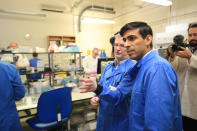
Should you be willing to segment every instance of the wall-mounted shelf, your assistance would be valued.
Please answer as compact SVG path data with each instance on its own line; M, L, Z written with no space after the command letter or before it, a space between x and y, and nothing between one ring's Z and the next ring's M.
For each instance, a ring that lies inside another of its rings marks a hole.
M48 48L50 45L50 41L55 41L57 46L59 47L60 45L65 44L63 45L67 44L68 45L70 43L75 43L76 41L75 36L70 36L64 35L66 36L60 36L50 35L47 37L48 43Z

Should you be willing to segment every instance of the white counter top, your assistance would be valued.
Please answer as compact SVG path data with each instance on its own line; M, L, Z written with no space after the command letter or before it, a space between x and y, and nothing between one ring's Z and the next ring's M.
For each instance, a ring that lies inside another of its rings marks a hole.
M37 103L38 101L39 95L35 96L37 95L33 96L27 96L23 98L20 102L17 102L17 109L18 111L23 110L35 108L37 107ZM74 101L86 99L90 98L94 96L94 93L91 92L87 93L81 93L72 91L72 101Z

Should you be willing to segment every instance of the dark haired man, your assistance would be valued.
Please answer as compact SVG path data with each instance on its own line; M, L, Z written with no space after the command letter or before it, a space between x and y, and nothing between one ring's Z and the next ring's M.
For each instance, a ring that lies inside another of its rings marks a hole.
M164 59L159 56L156 51L152 51L152 40L153 36L151 27L143 22L132 22L127 24L121 28L120 33L123 37L125 41L125 46L127 50L127 53L131 59L136 60L137 62L134 67L129 70L121 82L115 90L111 90L108 88L99 95L99 98L109 102L110 103L115 106L125 99L129 95L131 95L130 107L130 111L128 115L129 119L129 131L182 131L182 123L180 102L177 76L174 70L170 64Z
M169 59L169 60L176 71L178 75L179 79L179 87L181 94L181 101L183 118L183 127L184 131L196 131L197 129L197 87L196 89L197 81L197 50L196 52L197 46L197 23L193 23L189 25L188 30L188 38L189 48L180 47L183 50L174 52L172 50L172 45L169 45L168 49L170 54Z

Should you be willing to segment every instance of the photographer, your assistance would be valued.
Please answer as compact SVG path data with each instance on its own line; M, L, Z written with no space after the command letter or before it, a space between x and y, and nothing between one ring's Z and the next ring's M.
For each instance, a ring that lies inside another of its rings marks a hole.
M166 56L176 71L179 79L179 88L181 96L182 113L183 117L183 127L184 131L189 131L196 130L197 128L197 86L196 88L197 82L197 50L196 52L197 46L197 23L193 23L189 25L188 30L188 40L187 40L189 44L187 45L182 44L181 46L177 46L176 50L175 48L174 50L173 44L169 45L168 50L168 55L166 55Z

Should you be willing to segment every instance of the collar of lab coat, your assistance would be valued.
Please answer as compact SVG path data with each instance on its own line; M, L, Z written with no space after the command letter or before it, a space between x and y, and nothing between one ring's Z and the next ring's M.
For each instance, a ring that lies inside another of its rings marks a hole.
M112 62L110 66L111 66L109 70L108 70L106 74L105 74L107 79L111 77L113 77L122 73L125 72L127 64L126 64L129 59L128 59L126 60L125 60L121 62L120 63L116 68L115 65L115 60L113 63Z
M157 52L156 50L151 50L151 51L147 53L144 57L135 64L135 66L128 71L131 77L131 78L135 78L138 72L141 67L142 66L147 62L154 56L158 53Z
M157 52L156 50L152 50L146 54L143 58L136 63L136 67L139 68L148 61L154 56L158 53Z

